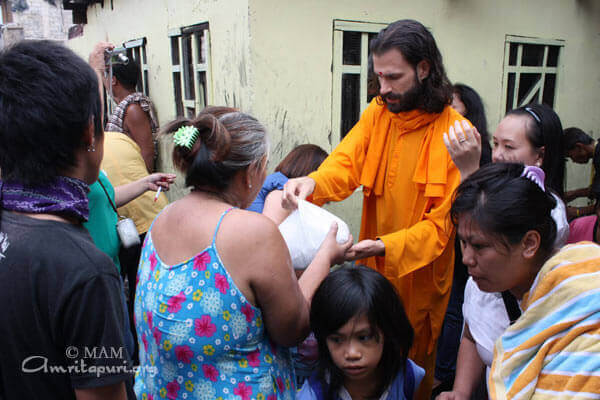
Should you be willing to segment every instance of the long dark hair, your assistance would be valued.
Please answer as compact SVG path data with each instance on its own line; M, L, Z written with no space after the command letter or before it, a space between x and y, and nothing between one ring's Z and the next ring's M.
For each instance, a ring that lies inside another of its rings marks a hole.
M465 118L469 120L481 135L482 142L485 141L489 143L489 134L487 126L487 118L486 118L484 105L481 98L477 92L471 87L461 83L457 83L453 86L455 92L465 106L466 110Z
M317 170L320 165L327 157L328 153L319 146L312 144L303 144L294 148L278 165L275 169L275 172L280 172L288 178L290 179L305 176L314 171Z
M319 354L319 375L324 383L329 375L329 382L326 399L334 399L343 382L343 373L334 363L329 352L326 341L328 336L334 333L355 316L363 314L367 316L372 328L380 330L383 336L384 344L382 357L379 364L382 381L378 391L374 396L378 398L403 368L404 368L413 339L413 330L404 309L400 298L392 284L379 272L364 266L344 266L328 275L316 291L312 301L310 316L312 330L318 342Z
M544 153L543 162L541 167L544 171L546 175L546 185L558 193L562 198L564 191L564 184L565 168L566 162L564 152L564 138L562 126L559 116L548 105L532 103L509 111L506 115L518 115L527 117L529 121L527 125L527 137L531 145L536 149L544 148Z
M420 22L413 20L399 20L382 29L370 44L371 53L381 55L390 50L395 49L399 50L408 63L416 69L418 62L427 61L430 67L429 76L422 80L423 94L419 100L417 107L429 113L440 113L446 105L450 104L453 90L444 68L441 54L432 35Z
M543 190L531 180L521 176L525 167L521 164L497 162L481 167L460 184L456 191L450 214L453 223L457 226L459 218L468 215L473 223L485 234L495 238L498 243L506 247L519 243L527 232L531 230L537 231L541 236L540 255L547 256L553 251L557 231L556 224L551 215L551 211L556 205L556 200L551 194Z

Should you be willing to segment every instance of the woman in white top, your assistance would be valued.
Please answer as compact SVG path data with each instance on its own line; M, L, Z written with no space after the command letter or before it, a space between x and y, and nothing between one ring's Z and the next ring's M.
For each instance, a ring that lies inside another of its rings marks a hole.
M503 118L493 135L492 162L517 162L542 168L546 175L546 186L551 189L558 205L551 212L557 226L556 247L562 247L566 242L569 231L565 206L559 197L563 192L565 161L562 149L562 126L558 115L547 105L531 104L511 111ZM480 290L471 277L466 283L463 307L463 312L465 323L457 361L456 375L452 392L441 393L436 399L441 400L456 400L469 399L474 390L478 385L487 367L488 373L492 362L494 343L511 323L501 293L490 293ZM481 139L476 129L456 124L444 138L448 151L461 173L461 180L465 180L468 176L479 168L479 155L481 151Z

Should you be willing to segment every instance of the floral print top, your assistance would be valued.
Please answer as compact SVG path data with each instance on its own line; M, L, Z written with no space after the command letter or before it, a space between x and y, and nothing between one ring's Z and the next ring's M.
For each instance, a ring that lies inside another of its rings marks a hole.
M260 309L249 303L233 281L222 263L215 245L215 239L222 220L228 210L219 219L211 245L194 257L177 265L167 265L162 262L152 243L152 226L146 236L141 256L134 311L137 334L140 345L140 368L136 375L135 390L138 400L178 399L269 400L294 398L295 388L289 352L271 342L265 329Z

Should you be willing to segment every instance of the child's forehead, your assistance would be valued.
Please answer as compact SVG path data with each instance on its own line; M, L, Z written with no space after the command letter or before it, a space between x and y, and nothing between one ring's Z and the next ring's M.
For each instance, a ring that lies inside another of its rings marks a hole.
M337 329L336 333L340 334L349 335L355 332L370 331L372 330L372 326L366 313L362 313L354 316L343 325Z

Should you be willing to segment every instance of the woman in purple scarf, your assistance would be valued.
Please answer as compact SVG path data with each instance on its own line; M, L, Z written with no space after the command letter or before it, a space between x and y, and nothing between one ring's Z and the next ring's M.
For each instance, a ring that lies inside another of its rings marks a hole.
M103 139L101 105L96 75L86 62L62 45L46 41L23 41L0 53L0 206L0 349L0 399L126 399L125 381L131 378L128 353L124 345L124 329L119 276L110 259L95 247L82 223L88 218L87 185L97 180L103 153Z

